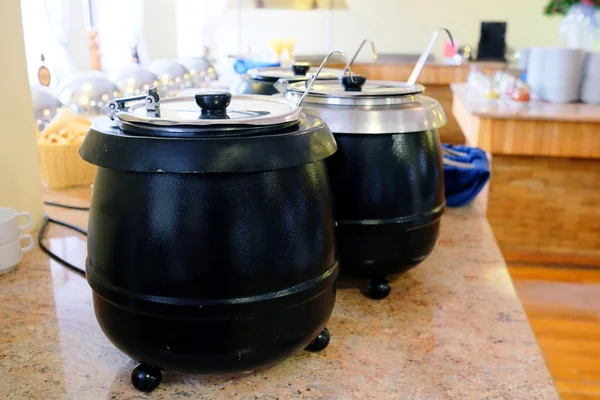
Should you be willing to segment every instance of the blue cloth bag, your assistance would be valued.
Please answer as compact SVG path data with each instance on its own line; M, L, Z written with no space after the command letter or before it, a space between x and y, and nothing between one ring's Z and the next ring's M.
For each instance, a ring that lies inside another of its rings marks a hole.
M458 207L467 205L473 200L489 180L490 174L489 162L484 151L478 148L473 148L465 146L443 144L444 174L446 204L450 207ZM469 164L462 166L455 163Z

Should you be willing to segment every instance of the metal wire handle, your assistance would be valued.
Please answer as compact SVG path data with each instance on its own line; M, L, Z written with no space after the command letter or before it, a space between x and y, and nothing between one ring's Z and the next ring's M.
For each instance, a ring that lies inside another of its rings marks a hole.
M348 72L351 80L354 81L354 78L349 66L348 60L345 54L339 51L333 51L328 54L325 57L316 72L307 83L305 91L300 99L297 103L297 107L301 106L304 100L324 66L332 55L337 54L341 56L344 60L346 64L346 67L344 71L344 76Z
M452 35L448 29L444 28L437 28L433 33L431 37L427 47L421 55L416 65L411 74L407 83L410 85L414 85L416 82L432 49L435 42L441 31L445 31L448 35L450 39L453 46L455 45Z
M352 58L349 64L350 66L353 64L361 50L366 42L370 42L372 53L373 60L377 60L378 58L374 43L371 39L364 39L355 53Z
M110 119L114 120L118 112L124 109L126 105L126 103L134 101L145 100L146 110L149 111L157 111L160 107L160 99L156 86L149 89L147 94L129 97L115 99L107 103L102 109L110 118Z

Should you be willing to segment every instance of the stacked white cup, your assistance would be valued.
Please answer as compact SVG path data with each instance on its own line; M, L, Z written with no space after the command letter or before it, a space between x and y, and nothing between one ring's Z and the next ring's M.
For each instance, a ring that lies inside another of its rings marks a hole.
M545 63L544 59L546 47L532 47L529 52L527 67L527 82L531 89L531 93L534 98L541 98L542 90L544 79L544 65Z
M581 100L586 103L593 104L600 104L600 52L586 53L583 70L583 78L581 88Z
M27 212L18 212L12 208L0 207L0 275L4 274L15 268L17 264L21 261L24 253L33 249L34 243L32 236L29 234L21 234L22 231L31 228L32 224L32 220L31 215ZM23 224L19 224L19 219L23 219L26 221ZM26 246L21 246L23 242Z
M585 53L581 50L575 49L553 47L549 47L544 49L543 61L544 65L543 70L543 80L541 90L541 97L545 100L552 103L570 103L580 100L581 78L582 74L584 57Z

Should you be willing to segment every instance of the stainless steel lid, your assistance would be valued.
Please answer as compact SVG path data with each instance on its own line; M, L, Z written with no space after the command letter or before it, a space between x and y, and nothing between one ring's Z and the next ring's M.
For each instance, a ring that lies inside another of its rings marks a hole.
M323 119L334 133L363 134L388 134L417 132L440 128L446 124L447 120L444 112L438 101L422 95L425 89L422 85L410 85L401 82L383 81L368 81L363 77L354 75L353 80L348 76L341 77L339 82L315 83L309 91L302 104L305 112ZM301 82L284 84L287 98L294 101L300 101L306 89L306 84Z
M131 126L156 131L163 131L180 132L232 130L256 130L261 127L287 127L295 125L299 122L301 109L294 104L280 97L259 96L251 95L231 95L228 91L201 90L194 96L177 97L160 99L154 88L148 95L115 100L106 107L106 111L111 118L119 121L122 127Z
M312 68L309 63L295 63L289 68L278 67L276 68L272 68L250 69L247 73L250 78L263 81L274 82L278 81L280 79L285 79L291 82L308 81L317 70L317 68ZM324 69L320 73L316 80L334 80L343 74L343 70L333 69Z
M337 105L382 105L401 104L414 101L414 96L425 92L425 87L419 84L409 85L407 83L391 81L367 81L364 77L355 75L353 80L347 75L342 77L336 82L318 82L314 83L306 98L306 102ZM306 90L306 85L301 82L287 84L286 88L289 98L300 99Z

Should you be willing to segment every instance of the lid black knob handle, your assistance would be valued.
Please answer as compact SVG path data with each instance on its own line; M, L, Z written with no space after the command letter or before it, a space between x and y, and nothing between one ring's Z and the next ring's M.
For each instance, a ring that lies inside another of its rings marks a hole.
M209 116L215 118L226 118L226 110L230 103L232 95L226 91L208 91L204 92L198 93L195 96L195 102L201 109L201 116Z
M345 91L361 91L362 87L366 81L366 76L356 75L350 76L346 75L339 78L343 86Z
M292 69L294 73L294 75L306 75L310 69L310 63L298 62L299 63L295 63L292 65Z

